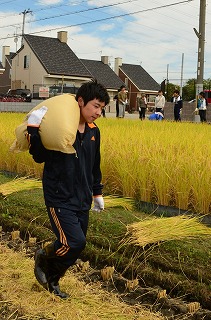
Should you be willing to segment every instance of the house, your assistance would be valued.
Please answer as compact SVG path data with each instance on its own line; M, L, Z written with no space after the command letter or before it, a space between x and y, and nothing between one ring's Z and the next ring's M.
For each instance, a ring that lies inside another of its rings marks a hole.
M137 98L143 91L147 94L149 99L154 97L160 86L141 66L127 64L123 64L121 58L115 58L115 71L109 67L109 56L102 56L100 61L84 59L79 59L67 44L67 31L59 31L56 38L37 36L27 34L23 35L23 44L13 57L11 67L11 88L14 89L18 88L29 89L33 92L33 98L38 97L40 88L45 87L59 86L63 88L68 86L76 88L80 87L82 83L91 79L95 78L107 88L112 101L121 85L125 84L128 89L128 95L131 107L135 111L137 107L136 104Z
M3 73L5 70L1 62L0 63L0 75L3 74Z
M130 108L133 110L137 110L137 98L141 96L142 92L146 94L148 102L148 104L153 106L154 104L155 97L158 91L161 87L146 71L141 65L137 65L122 63L122 58L115 58L115 62L114 71L126 85L128 89L128 96L130 103Z
M41 86L64 85L68 84L73 86L78 87L85 81L89 80L91 77L90 73L80 60L69 47L67 44L67 32L61 31L57 33L57 38L44 37L25 34L23 37L23 45L17 52L12 60L11 83L11 88L28 88L34 93L38 93Z
M86 59L81 59L81 61L86 67L90 72L94 78L97 78L99 82L103 84L107 89L109 92L113 91L114 94L116 94L121 85L125 85L125 84L111 68L109 65L109 57L107 56L101 56L101 61L90 60Z
M80 60L70 48L67 44L67 32L63 31L57 32L57 38L44 37L25 34L23 37L24 40L23 45L17 52L12 61L11 80L11 84L12 88L29 88L33 93L33 97L38 96L39 90L40 87L61 86L69 86L77 88L81 86L82 83L89 80L94 77L106 87L109 93L112 97L114 91L116 92L122 82L112 69L105 63L106 59L99 61Z
M10 47L8 46L3 46L2 51L2 61L0 64L0 92L1 94L5 94L11 87L11 80L10 76L11 66L11 60L14 55L14 53L10 52Z

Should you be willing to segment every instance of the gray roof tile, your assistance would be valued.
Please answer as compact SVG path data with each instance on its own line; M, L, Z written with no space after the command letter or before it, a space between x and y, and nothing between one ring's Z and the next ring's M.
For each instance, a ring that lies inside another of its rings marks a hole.
M62 43L59 39L55 38L37 36L25 34L24 37L25 40L29 45L46 70L49 74L68 75L86 77L91 77L90 73L84 65L66 43Z
M124 62L120 68L131 81L136 85L139 90L154 90L156 91L160 89L160 85L139 65L125 64Z
M91 60L85 59L81 59L81 61L86 67L90 72L94 78L95 78L108 89L117 89L123 84L125 84L122 81L110 67L109 65L105 64L101 61Z

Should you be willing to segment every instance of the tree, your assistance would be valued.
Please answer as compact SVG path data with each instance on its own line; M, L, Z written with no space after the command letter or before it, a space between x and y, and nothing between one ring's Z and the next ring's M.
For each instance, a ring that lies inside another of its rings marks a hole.
M185 101L189 101L195 98L196 94L196 80L197 79L193 78L187 81L185 86L183 86L183 91L182 89L183 94L182 94L184 102Z
M209 79L203 81L203 89L206 90L204 89L208 90L211 90L211 78L207 78Z
M166 91L165 98L166 96L166 101L171 101L171 100L174 90L180 90L180 86L177 85L169 82L167 82L166 87Z

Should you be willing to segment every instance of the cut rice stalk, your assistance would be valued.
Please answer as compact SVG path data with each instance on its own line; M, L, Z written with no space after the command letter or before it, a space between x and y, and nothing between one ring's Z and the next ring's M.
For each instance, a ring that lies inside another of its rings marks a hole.
M122 241L128 244L134 244L143 247L149 244L154 244L163 241L180 240L186 238L193 238L205 236L211 236L211 228L208 227L200 223L200 219L197 217L193 217L186 215L179 215L181 216L169 217L155 218L137 222L127 226L127 231L125 239Z
M3 194L1 195L6 196L15 192L32 189L39 188L43 187L42 186L41 181L37 179L35 179L24 177L20 177L22 178L16 178L6 183L0 185L0 194Z
M130 198L123 198L116 196L105 196L104 198L106 206L107 207L121 207L125 209L125 210L132 211L134 207L134 199Z

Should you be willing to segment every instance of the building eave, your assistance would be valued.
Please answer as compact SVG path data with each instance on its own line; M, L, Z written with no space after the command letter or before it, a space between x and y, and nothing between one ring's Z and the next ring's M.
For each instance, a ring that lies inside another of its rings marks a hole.
M78 80L88 81L92 78L91 77L87 78L89 77L77 76L71 76L55 74L47 74L43 76L46 78L54 78L66 80Z

